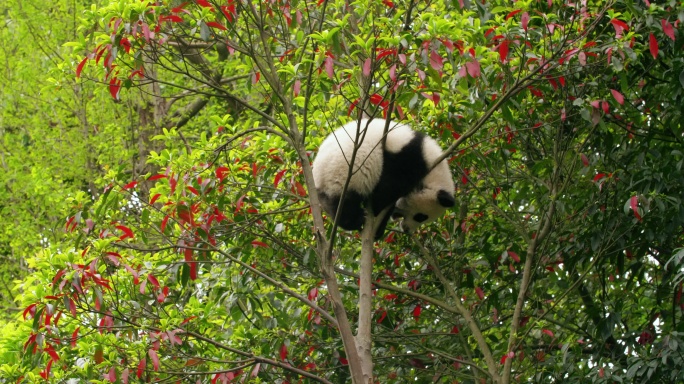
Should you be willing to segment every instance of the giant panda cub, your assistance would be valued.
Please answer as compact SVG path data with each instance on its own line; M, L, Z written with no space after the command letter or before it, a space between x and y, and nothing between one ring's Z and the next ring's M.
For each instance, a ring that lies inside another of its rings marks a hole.
M386 121L381 119L365 120L351 122L334 131L322 143L314 162L313 177L324 210L334 219L339 205L342 192L348 176L349 165L353 154L355 141L360 143L357 150L352 174L338 220L338 225L347 230L361 230L365 220L364 205L371 204L373 215L378 216L386 207L392 207L383 218L375 236L376 240L382 238L390 216L403 219L401 225L402 231L411 232L422 224L430 222L443 215L446 209L455 205L454 193L455 185L446 160L442 161L429 172L429 168L443 152L435 140L402 124L390 122L383 149L383 138Z

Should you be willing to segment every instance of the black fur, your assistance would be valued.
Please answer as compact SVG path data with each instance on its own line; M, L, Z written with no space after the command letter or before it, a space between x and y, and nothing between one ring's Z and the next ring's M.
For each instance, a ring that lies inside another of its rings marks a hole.
M347 230L361 230L365 220L363 206L364 199L360 194L355 191L348 190L345 196L345 199L341 208L342 213L337 220L338 226ZM329 212L333 212L333 219L335 218L340 201L340 196L335 197L331 197L319 190L319 195L325 211Z
M455 198L448 192L444 190L440 190L438 193L437 197L439 202L442 206L447 208L452 207L455 205Z
M394 205L399 198L404 197L421 186L421 182L429 171L422 152L423 134L416 132L413 139L397 153L383 152L383 169L381 178L370 197L373 212L377 217L386 207L391 207L382 219L374 238L378 240L383 237L387 224L394 210Z
M421 223L429 218L428 217L428 216L422 213L418 213L414 215L413 220L415 220L417 222Z

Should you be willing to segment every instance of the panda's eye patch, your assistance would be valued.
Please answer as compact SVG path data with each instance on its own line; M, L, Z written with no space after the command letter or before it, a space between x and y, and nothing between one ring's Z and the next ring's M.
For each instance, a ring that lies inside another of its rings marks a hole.
M428 219L428 216L422 213L417 213L419 214L414 215L413 219L417 222L422 222Z

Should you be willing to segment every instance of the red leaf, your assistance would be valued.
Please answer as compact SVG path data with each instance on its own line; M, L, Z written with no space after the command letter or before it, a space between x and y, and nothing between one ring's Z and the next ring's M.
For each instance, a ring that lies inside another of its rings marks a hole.
M259 166L258 168L257 163L252 163L252 174L254 178L256 178L259 170Z
M613 96L620 105L623 105L624 103L624 96L618 91L614 89L612 89L610 90Z
M505 20L507 20L514 16L522 11L520 8L509 13L505 18Z
M419 304L415 306L413 311L412 313L415 320L418 320L422 311L422 308L420 304Z
M301 88L301 82L298 78L297 80L295 80L293 87L293 93L295 97L299 96Z
M543 94L541 90L538 89L531 86L528 86L528 88L533 95L540 98L543 98Z
M370 76L371 70L371 63L372 63L370 58L367 58L364 62L362 70L363 71L363 75L367 77Z
M484 298L484 293L482 289L479 286L475 288L477 296L478 296L480 300L483 300Z
M137 185L138 182L137 181L133 181L127 184L122 187L123 190L127 190L133 188Z
M543 329L542 332L543 333L553 338L554 337L554 333L550 330L546 329Z
M70 346L73 348L75 348L78 337L78 332L79 334L80 327L77 327L74 331L71 336L70 342Z
M103 375L103 379L105 379L112 383L115 383L117 379L116 374L115 368L113 367L111 367L108 373L107 373Z
M333 58L329 56L325 58L324 65L327 76L331 79L333 79L334 75L333 66Z
M593 179L593 182L597 182L598 181L607 175L603 174L605 173L601 173L597 174Z
M397 51L396 49L381 49L377 55L376 57L376 61L380 61L383 58L387 56L394 55L398 52Z
M215 170L216 177L220 180L218 181L223 181L223 180L228 172L229 174L230 169L224 166L220 167Z
M588 158L585 154L581 154L581 160L584 166L585 167L589 166L589 162Z
M437 71L441 71L443 67L443 60L442 58L436 50L433 50L430 54L430 66Z
M661 22L662 28L664 33L670 38L674 41L675 40L674 29L672 25L666 19L662 19Z
M184 2L179 5L171 10L172 13L178 13L182 11L185 7L186 5L187 7L188 2Z
M227 30L227 28L220 23L215 21L211 21L206 23L207 26L213 28L217 28L221 30Z
M76 77L79 78L82 71L88 59L88 57L85 57L78 65L76 71Z
M137 371L137 377L140 379L146 367L146 358L143 357L143 358L139 363Z
M119 100L119 93L121 85L121 81L117 78L113 76L109 83L109 90L110 94L115 100Z
M509 49L509 42L508 40L504 40L499 46L498 50L500 57L501 62L505 62L508 55Z
M211 12L212 11L213 13L214 9L210 3L206 0L196 0L196 3L201 6L206 8L210 8Z
M512 251L508 251L508 255L517 263L521 262L520 261L520 258L516 253Z
M131 229L125 226L121 225L118 225L115 227L125 233L124 234L124 235L120 237L119 236L119 240L123 240L127 238L134 238L134 235Z
M527 11L521 16L521 22L523 30L527 31L530 18L530 17Z
M391 301L391 300L395 300L399 297L395 294L388 294L384 296L383 299Z
M151 205L155 203L161 196L162 195L158 193L156 194L152 197L152 198L149 203Z
M515 356L515 352L511 351L506 354L503 355L500 361L501 365L502 363L503 365L508 358L513 358Z
M309 300L313 301L317 298L318 294L318 289L314 287L308 292L307 297Z
M46 380L49 378L50 374L51 367L53 362L51 359L47 364L45 369L44 370L40 372L40 376L44 379Z
M159 358L157 354L153 349L149 349L148 352L149 355L152 361L153 367L154 367L154 371L158 371L159 367Z
M157 299L158 303L163 303L165 299L168 295L169 294L169 290L168 286L165 286L162 290L157 296Z
M161 23L165 21L176 22L182 22L183 20L180 16L174 15L163 15L159 17L159 23ZM143 27L144 29L144 24Z
M347 116L350 116L353 111L357 105L359 101L359 99L357 99L351 103L348 109L348 113Z
M277 188L282 178L287 170L286 169L277 173L274 179L274 187Z
M162 178L166 178L167 176L163 174L156 174L151 176L146 180L151 181L157 180Z
M176 212L178 216L178 217L181 221L189 224L194 227L194 218L191 210L187 205L179 204L176 208Z
M236 8L234 4L226 6L220 6L220 8L222 12L228 21L231 22L235 20L236 10Z
M376 93L372 95L371 95L369 99L370 103L374 105L382 105L386 103L382 95Z
M602 108L604 113L607 114L610 112L610 107L608 102L607 101L603 101L601 102L601 106Z
M161 231L164 232L166 226L169 219L169 215L166 215L163 219L160 226Z
M198 192L197 189L191 186L187 186L186 189L190 192L197 196L200 196L199 190Z
M55 350L54 350L52 346L48 345L43 350L47 353L53 361L58 361L59 359L59 357Z
M614 27L616 31L616 37L620 37L621 36L623 31L628 31L629 29L628 25L624 22L620 20L614 18L610 20L611 23Z
M465 64L465 67L468 74L469 75L474 78L475 78L479 77L481 73L481 69L480 65L478 61L470 61Z
M288 352L287 348L285 344L283 344L280 349L279 353L281 360L285 360L287 358Z
M255 248L257 247L268 248L268 246L267 244L257 240L255 240L251 242L252 246Z
M152 274L149 274L148 276L148 280L158 289L160 288L160 285L157 278Z
M126 38L125 37L120 40L120 44L124 49L126 53L130 53L131 45L130 41Z
M103 350L101 346L97 346L94 353L93 358L94 361L98 364L102 363L104 361L103 354Z
M143 35L147 43L148 42L149 42L152 36L147 23L142 23L141 30L142 28ZM160 16L160 22L162 21Z
M76 317L77 315L75 302L70 298L69 299L69 309L72 316Z
M193 261L193 249L187 248L186 248L184 252L184 259L188 265L190 269L190 277L193 281L197 279L197 266L196 261Z
M432 101L436 105L438 104L440 100L440 96L439 93L435 92L431 95L427 93L423 92L422 95L426 98Z
M299 182L295 181L295 187L298 195L302 197L306 197L306 191L303 186Z
M655 60L656 58L657 60L658 50L658 43L656 38L653 33L650 33L649 38L649 46L650 52Z
M638 221L642 221L642 217L640 215L638 211L638 196L635 195L630 198L630 206L634 214Z
M246 196L247 195L242 195L238 200L236 204L235 211L237 213L241 210L244 203L243 202L243 201Z
M377 318L376 323L380 324L385 319L387 315L387 311L381 308L379 311L380 311L380 315L378 319Z
M23 311L23 317L25 321L26 319L26 317L29 312L33 317L35 314L35 309L37 305L37 303L34 303L30 305Z

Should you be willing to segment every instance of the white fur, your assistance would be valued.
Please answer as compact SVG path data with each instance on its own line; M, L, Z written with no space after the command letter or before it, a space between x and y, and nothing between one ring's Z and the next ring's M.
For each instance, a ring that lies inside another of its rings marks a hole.
M383 165L382 138L386 121L379 119L372 120L362 120L360 124L355 120L336 130L324 140L319 149L315 162L313 175L316 187L326 191L328 195L341 194L348 176L349 165L351 161L355 143L360 143L354 161L354 170L348 188L366 196L370 195L380 179ZM416 134L406 125L395 123L390 123L388 137L386 141L386 149L391 152L399 152Z

